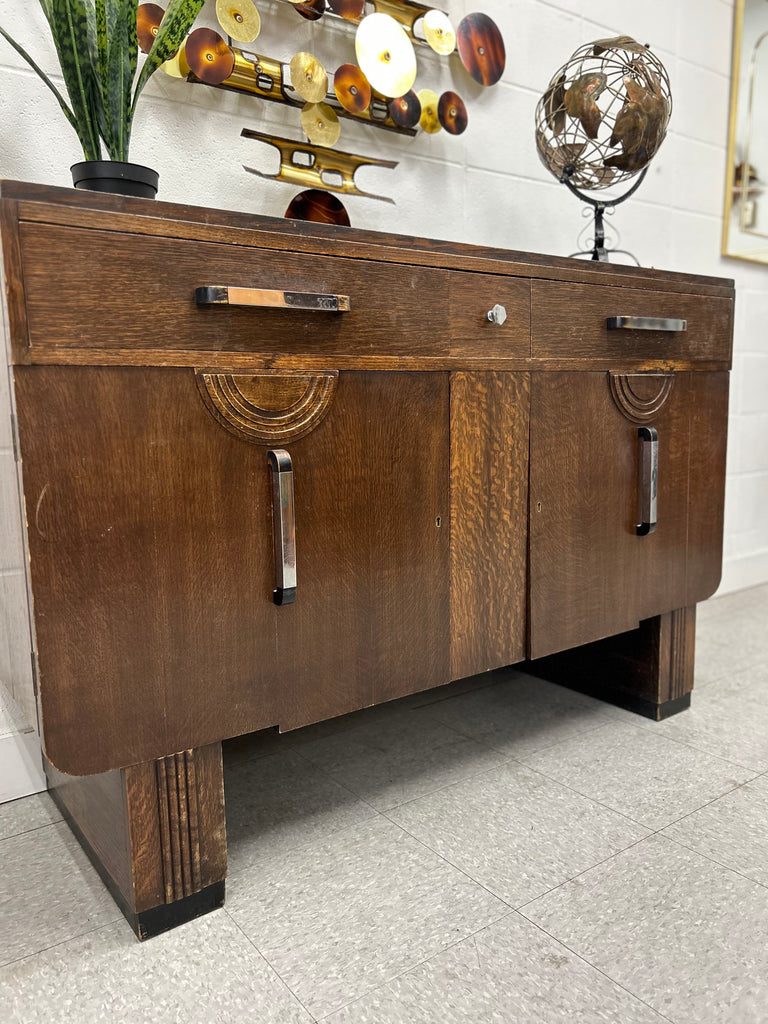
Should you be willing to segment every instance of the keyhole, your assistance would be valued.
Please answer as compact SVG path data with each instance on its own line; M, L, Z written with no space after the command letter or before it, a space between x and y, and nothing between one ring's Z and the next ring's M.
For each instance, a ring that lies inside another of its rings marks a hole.
M542 503L540 500L536 505L536 510L539 514L540 513L542 512Z
M436 528L441 528L442 523L442 519L439 515L436 519L435 524L436 524Z

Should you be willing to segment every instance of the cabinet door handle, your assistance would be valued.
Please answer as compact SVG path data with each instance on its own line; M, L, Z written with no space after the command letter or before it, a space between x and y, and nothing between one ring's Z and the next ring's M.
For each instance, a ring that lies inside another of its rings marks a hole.
M276 585L273 594L274 603L281 606L295 603L297 587L294 494L292 459L287 451L279 449L268 451L268 461L272 471L275 573Z
M606 324L608 330L636 330L659 331L678 333L687 331L687 321L682 319L651 317L625 316L607 317Z
M638 522L635 533L639 536L646 536L656 531L657 519L658 463L658 438L657 429L650 427L640 427L638 431L639 447Z
M198 306L217 305L232 305L254 307L297 309L318 312L347 312L351 310L350 296L331 294L325 294L237 287L208 285L195 288L195 299Z

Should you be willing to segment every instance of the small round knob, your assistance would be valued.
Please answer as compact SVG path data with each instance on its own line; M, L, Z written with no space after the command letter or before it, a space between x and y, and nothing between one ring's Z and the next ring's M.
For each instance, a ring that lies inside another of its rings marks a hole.
M487 320L501 326L507 321L507 312L504 306L497 304L487 313Z

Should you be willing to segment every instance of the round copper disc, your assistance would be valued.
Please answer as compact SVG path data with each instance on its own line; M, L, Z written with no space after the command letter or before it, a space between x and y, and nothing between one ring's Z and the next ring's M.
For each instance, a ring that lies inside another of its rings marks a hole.
M340 138L341 128L337 115L333 109L326 104L320 103L313 104L309 103L302 109L301 118L302 127L310 142L316 145L332 147Z
M436 93L431 90L421 90L418 94L418 99L421 105L421 114L419 122L423 130L429 134L434 134L439 132L441 128L438 111L439 105L439 99Z
M258 37L261 27L261 19L257 9L251 0L216 0L216 15L222 29L234 40L240 42L251 42Z
M466 107L460 96L454 92L446 91L440 98L438 106L438 117L441 125L449 134L460 135L466 130L468 123L468 115Z
M417 72L417 64L413 45L403 27L391 16L381 13L373 13L364 18L357 30L355 44L358 63L374 90L387 98L395 98L403 95L413 87Z
M328 0L328 6L332 12L344 18L351 20L357 20L363 16L366 0Z
M234 54L223 38L216 32L207 28L198 28L189 35L185 44L185 56L191 70L199 80L211 85L219 85L231 75L234 68Z
M323 17L325 10L325 0L308 0L299 4L294 3L294 10L304 18L311 21L316 21Z
M459 55L464 66L474 80L486 87L498 82L504 71L506 58L504 42L500 32L494 21L484 13L473 13L466 16L459 25L457 34Z
M328 77L324 67L315 56L307 52L299 52L292 57L290 63L291 81L297 93L308 102L317 103L325 99L328 89Z
M148 53L151 49L159 27L165 13L164 7L151 3L140 4L137 10L137 30L139 46L143 53Z
M403 128L413 128L418 125L422 112L421 103L416 93L411 90L403 96L389 101L388 108L390 116L396 125Z
M334 90L337 98L343 107L351 113L356 114L362 113L369 107L372 97L372 92L370 84L360 68L352 64L344 64L337 69L334 78Z
M301 192L294 197L285 213L285 218L329 224L350 226L349 216L343 204L336 196L319 189L309 189Z

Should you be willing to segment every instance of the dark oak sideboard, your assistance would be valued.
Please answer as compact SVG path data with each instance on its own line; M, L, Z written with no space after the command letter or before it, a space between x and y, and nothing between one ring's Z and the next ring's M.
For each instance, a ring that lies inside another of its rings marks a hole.
M687 707L692 689L695 605L713 594L720 578L733 291L731 281L567 260L6 182L0 194L6 325L15 397L42 742L51 791L141 938L221 904L227 868L221 740L268 728L289 730L511 664L660 718ZM195 299L233 290L230 305Z

